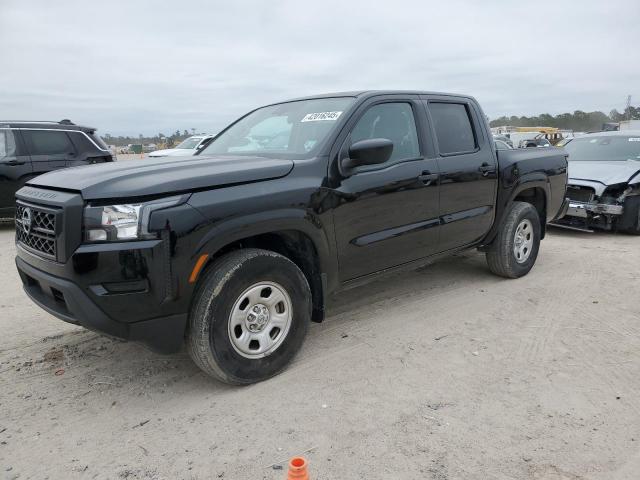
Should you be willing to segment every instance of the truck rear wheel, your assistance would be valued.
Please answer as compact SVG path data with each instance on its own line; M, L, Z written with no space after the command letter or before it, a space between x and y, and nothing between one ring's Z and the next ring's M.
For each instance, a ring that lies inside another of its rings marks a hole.
M197 288L190 313L187 345L190 356L201 369L211 376L223 382L237 385L255 383L276 375L291 361L303 343L311 317L311 292L305 276L293 262L283 256L271 251L256 249L242 249L227 254L215 261L205 272Z
M524 202L513 202L505 218L500 231L495 239L491 249L487 251L486 257L489 268L495 274L508 278L518 278L527 274L533 266L537 258L541 236L540 218L536 209L531 204Z

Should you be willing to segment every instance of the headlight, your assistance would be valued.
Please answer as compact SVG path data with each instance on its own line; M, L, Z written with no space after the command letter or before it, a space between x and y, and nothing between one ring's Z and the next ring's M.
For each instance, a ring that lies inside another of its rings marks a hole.
M153 211L178 205L187 199L182 195L141 203L100 206L87 206L84 211L84 237L86 241L93 242L129 240L156 238L148 229L149 217Z

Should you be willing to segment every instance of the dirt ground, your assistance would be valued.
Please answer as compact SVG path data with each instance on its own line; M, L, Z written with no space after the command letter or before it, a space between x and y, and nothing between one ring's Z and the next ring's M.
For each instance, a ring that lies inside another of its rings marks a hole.
M284 373L267 382L244 388L227 387L209 379L192 364L186 353L165 357L151 353L138 345L119 342L58 321L31 303L22 292L14 264L13 228L0 228L0 478L103 479L285 479L286 471L278 468L291 456L305 452L314 479L433 479L636 480L640 472L640 238L609 234L586 234L555 230L544 240L538 262L531 274L519 280L503 280L489 274L482 255L472 251L412 273L401 274L340 294L325 323L313 325L300 355Z

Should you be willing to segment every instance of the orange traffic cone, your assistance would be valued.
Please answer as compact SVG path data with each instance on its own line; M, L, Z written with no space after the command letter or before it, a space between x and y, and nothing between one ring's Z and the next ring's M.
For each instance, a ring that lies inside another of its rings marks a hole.
M307 468L307 460L303 457L293 457L289 463L289 468L288 473L287 480L309 480Z

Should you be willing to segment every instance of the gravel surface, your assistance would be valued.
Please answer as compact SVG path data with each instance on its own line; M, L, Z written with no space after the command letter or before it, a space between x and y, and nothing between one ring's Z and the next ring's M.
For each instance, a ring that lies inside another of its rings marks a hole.
M427 268L390 277L339 295L324 324L313 324L301 353L286 372L267 382L243 388L227 387L209 379L192 364L185 352L166 357L58 321L31 303L23 293L15 267L12 228L0 225L0 478L131 479L285 479L286 471L278 468L291 456L305 452L314 479L434 479L635 480L640 478L640 238L622 235L581 233L553 230L543 242L537 266L526 278L506 281L489 274L482 255L472 252L449 258Z

